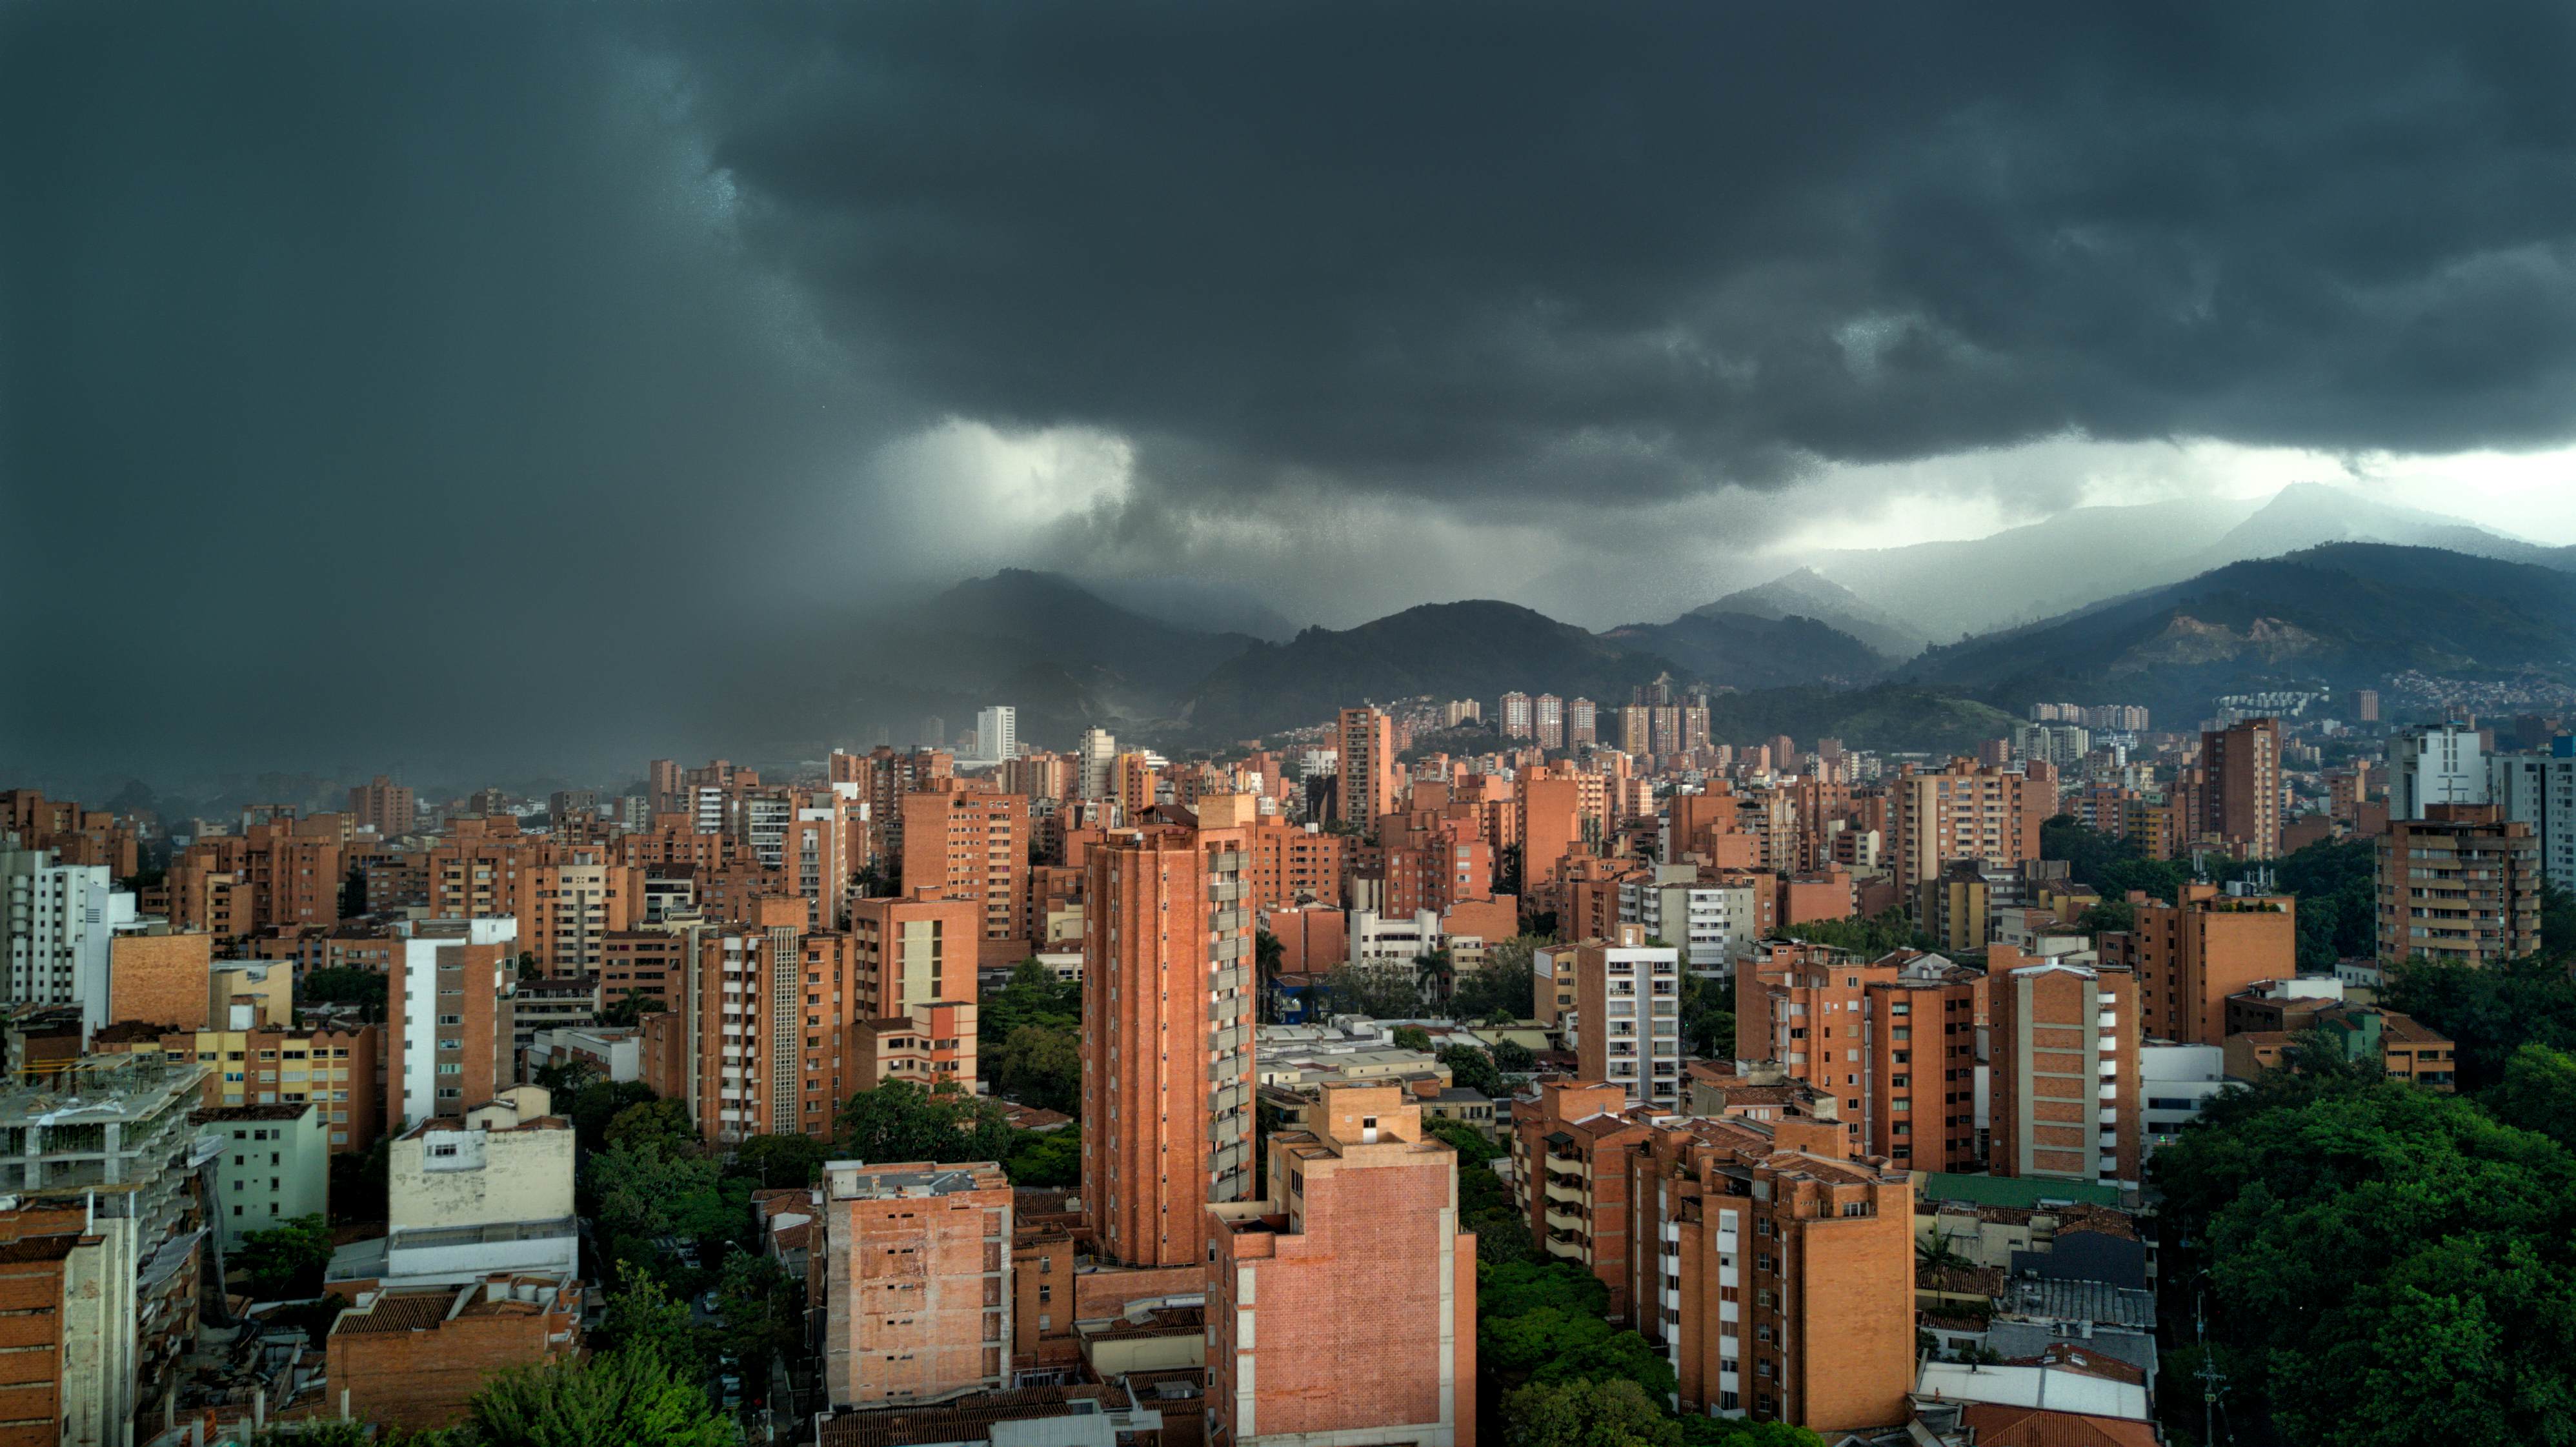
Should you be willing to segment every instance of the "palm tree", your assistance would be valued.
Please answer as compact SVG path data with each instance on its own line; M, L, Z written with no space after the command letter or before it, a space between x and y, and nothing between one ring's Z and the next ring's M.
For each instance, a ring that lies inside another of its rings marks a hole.
M1916 1241L1916 1257L1919 1274L1926 1271L1939 1272L1972 1268L1975 1264L1952 1246L1949 1238L1936 1233L1928 1237L1920 1238Z

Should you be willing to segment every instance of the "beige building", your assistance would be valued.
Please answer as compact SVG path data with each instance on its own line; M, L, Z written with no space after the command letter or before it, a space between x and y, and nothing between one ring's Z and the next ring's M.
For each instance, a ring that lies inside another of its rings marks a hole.
M569 1120L551 1114L550 1094L537 1086L520 1086L457 1117L436 1117L419 1122L394 1139L390 1148L388 1234L344 1247L333 1258L326 1284L336 1289L464 1284L496 1273L531 1272L568 1280L578 1276L578 1240L574 1201L575 1139Z

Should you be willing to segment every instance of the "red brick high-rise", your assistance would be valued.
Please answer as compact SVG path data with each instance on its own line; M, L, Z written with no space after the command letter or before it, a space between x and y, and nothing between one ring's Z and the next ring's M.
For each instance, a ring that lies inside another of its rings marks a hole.
M2055 963L1999 968L1989 981L1991 1076L1990 1169L1997 1176L2054 1178L2134 1186L2140 1179L2140 1068L2136 978L2127 971Z
M1026 956L1029 938L1030 826L1027 800L1023 796L967 789L954 780L942 780L938 788L905 794L900 801L902 879L908 893L931 887L944 896L972 901L979 906L984 958L991 963L1010 963Z
M2143 1037L2184 1044L2223 1045L2225 1036L2225 1001L2260 980L2289 978L2297 973L2294 896L2223 896L2215 885L2187 884L2173 906L2142 897L2133 898L2134 923L2129 931L2105 933L2099 941L2102 962L2134 972L2137 983Z
M2257 717L2223 730L2202 732L2200 813L2195 832L2234 846L2244 858L2271 858L2279 852L2281 813L2280 731L2278 719Z
M1395 806L1394 761L1396 752L1391 716L1373 708L1341 709L1338 718L1339 783L1336 818L1366 828Z
M1409 1442L1421 1447L1469 1447L1475 1440L1475 1237L1458 1230L1457 1153L1445 1143L1423 1135L1420 1107L1395 1086L1326 1086L1307 1128L1273 1135L1262 1200L1218 1209L1207 1271L1207 1401L1210 1447L1267 1442Z
M1116 831L1090 851L1084 970L1082 1199L1090 1212L1098 1251L1108 1261L1130 1266L1183 1266L1205 1261L1207 1203L1242 1200L1256 1193L1253 1135L1253 916L1248 899L1246 845L1253 801L1244 795L1203 800L1195 828L1175 824Z

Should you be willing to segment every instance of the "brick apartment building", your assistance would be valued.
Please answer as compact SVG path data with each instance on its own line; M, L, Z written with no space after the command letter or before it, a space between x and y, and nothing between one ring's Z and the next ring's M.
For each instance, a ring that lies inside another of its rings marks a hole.
M1784 1419L1825 1433L1902 1422L1914 1359L1912 1195L1908 1173L1882 1159L1849 1156L1842 1127L1766 1104L1773 1118L1668 1116L1625 1107L1624 1092L1611 1084L1542 1080L1536 1097L1513 1102L1515 1179L1548 1254L1583 1263L1611 1287L1612 1313L1667 1349L1679 1375L1683 1410Z
M1579 1075L1586 1080L1607 1080L1624 1087L1632 1100L1669 1109L1677 1106L1681 1097L1682 1051L1679 1023L1681 968L1678 948L1646 945L1643 926L1623 925L1612 940L1586 940L1571 949L1577 1014L1576 1049Z
M422 1120L456 1114L469 1104L492 1099L516 1080L514 994L516 976L517 934L515 919L487 919L414 921L389 971L385 1107L387 1131L398 1132Z
M393 783L386 775L377 775L367 784L349 789L349 813L360 830L372 830L387 840L412 833L418 825L419 817L415 792L410 786Z
M1030 826L1027 800L1024 796L966 790L956 781L943 781L941 790L909 793L900 799L902 880L910 894L932 887L942 896L969 901L978 906L984 963L1007 964L1026 956L1029 938Z
M1940 772L1906 773L1886 782L1889 861L1899 884L1908 889L1939 874L1943 867L1955 861L1992 860L2007 868L2040 856L2040 824L2055 811L2055 781L1992 767L1980 767L1962 757Z
M467 1404L494 1372L580 1356L584 1289L578 1281L537 1274L500 1274L470 1284L369 1290L335 1320L326 1342L324 1414L423 1432L449 1426L463 1419Z
M1448 1144L1424 1136L1420 1108L1397 1086L1331 1084L1301 1130L1283 1130L1270 1137L1264 1198L1216 1208L1206 1280L1208 1441L1211 1447L1266 1443L1354 1444L1404 1441L1423 1447L1469 1447L1475 1436L1475 1237L1457 1230L1457 1154Z
M1342 709L1337 717L1338 783L1335 817L1342 822L1367 827L1395 806L1395 798L1393 721L1388 714L1370 707Z
M1998 969L1989 982L1992 1069L1990 1167L1997 1176L2056 1178L2135 1188L2141 1178L2139 1017L2137 978L2124 970L2052 962Z
M1013 1320L1014 1196L997 1164L868 1164L847 1160L827 1162L815 1202L821 1245L809 1258L825 1306L821 1377L833 1408L928 1400L962 1391L1009 1386Z
M1803 1082L1832 1096L1851 1152L1886 1158L1902 1169L1949 1172L1970 1169L1982 1159L1975 1127L1978 1031L1987 1024L1987 976L1939 957L1904 950L1870 961L1827 946L1768 940L1738 966L1736 1058L1776 1063L1788 1080Z
M2399 961L2419 957L2477 965L2493 964L2537 950L2542 863L2539 840L2529 823L2502 820L2494 805L2431 804L2423 821L2394 819L2376 844L2376 902L2378 953L2383 960Z
M1116 834L1091 852L1084 959L1083 1120L1082 1194L1102 1257L1127 1266L1185 1265L1205 1261L1206 1203L1241 1200L1254 1194L1252 1012L1256 988L1245 848L1254 802L1246 796L1203 800L1196 828L1168 825Z
M2226 1000L2262 980L2287 978L2297 973L2295 899L2291 896L2245 896L2225 894L2212 884L2185 884L2173 905L2159 904L2140 892L2132 891L2133 928L2100 936L2097 945L2103 965L2133 972L2139 997L2141 1037L2184 1044L2220 1045L2226 1034Z
M384 1038L383 1028L369 1023L345 1029L215 1029L169 1032L153 1022L139 1020L108 1026L92 1039L99 1053L158 1054L175 1061L194 1061L208 1067L201 1100L206 1109L311 1102L331 1153L365 1153L384 1131L385 1113L379 1099L378 1066Z
M2201 778L2194 835L2215 840L2245 858L2272 858L2279 853L2282 789L2279 722L2272 718L2257 718L2201 735Z

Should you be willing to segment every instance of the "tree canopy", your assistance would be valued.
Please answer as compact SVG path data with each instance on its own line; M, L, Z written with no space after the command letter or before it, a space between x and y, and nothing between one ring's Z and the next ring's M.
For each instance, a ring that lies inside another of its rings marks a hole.
M890 1080L853 1095L838 1114L838 1143L849 1156L870 1161L920 1161L941 1163L1007 1159L1013 1148L1013 1131L1001 1106L944 1083L931 1091L904 1080Z
M2222 1096L2152 1163L2169 1239L2189 1244L2179 1270L2207 1270L2211 1343L2233 1380L2230 1413L2266 1413L2282 1437L2299 1447L2391 1447L2429 1441L2576 1441L2576 1158L2554 1139L2501 1121L2480 1103L2351 1070L2302 1075L2273 1071L2251 1089ZM2517 1054L2494 1104L2499 1111L2548 1110L2575 1068L2562 1058Z

